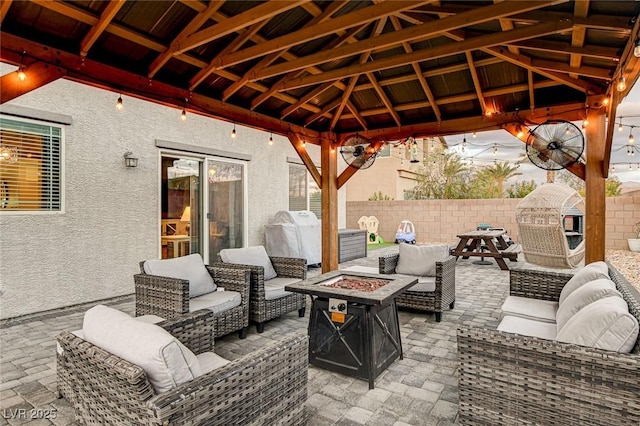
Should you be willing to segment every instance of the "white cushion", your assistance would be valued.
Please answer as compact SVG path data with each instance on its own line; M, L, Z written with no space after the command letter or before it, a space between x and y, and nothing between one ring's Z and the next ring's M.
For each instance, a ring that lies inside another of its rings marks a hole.
M564 286L559 297L559 303L562 304L569 294L586 283L598 279L605 278L609 278L608 271L608 267L606 263L602 261L598 261L587 265L577 272Z
M241 305L241 293L233 291L216 291L190 299L189 304L189 311L192 312L202 309L208 309L215 313L220 313Z
M265 295L265 300L273 300L281 298L293 294L290 292L285 290L284 287L287 285L295 283L301 280L297 278L278 277L270 280L264 283Z
M202 374L205 374L222 367L230 362L230 361L223 358L213 352L204 352L196 356L200 364Z
M418 276L435 276L436 272L436 262L445 260L449 253L449 249L447 245L414 245L403 243L399 245L399 255L398 262L396 266L396 273Z
M507 296L501 308L503 316L512 316L550 323L556 323L556 314L558 307L558 302L517 296Z
M434 292L436 288L435 277L424 277L420 276L422 277L418 277L418 283L408 289L409 290L415 292Z
M556 338L556 325L548 322L537 321L530 319L512 316L505 316L501 321L497 329L506 332L552 340Z
M276 272L266 251L263 246L257 246L253 247L232 249L224 249L220 251L220 257L223 262L228 263L249 265L256 266L262 266L264 269L264 281L269 280L277 276Z
M556 336L558 341L619 352L629 353L637 341L639 330L638 320L628 312L628 307L624 299L617 297L607 297L596 301L586 306L570 318Z
M355 265L356 266L352 266L344 268L340 268L341 271L356 272L366 273L377 274L379 273L379 268L377 267L369 267L365 266Z
M616 289L615 283L608 279L597 279L583 285L571 293L563 302L559 307L556 316L556 325L560 331L570 318L584 307L597 300L610 296L623 297Z
M215 291L216 287L213 279L204 265L201 255L196 253L186 256L170 259L148 260L143 263L145 274L189 280L189 294L191 298Z
M151 384L158 394L167 391L200 375L201 370L197 357L168 332L157 325L139 321L123 312L102 305L98 305L85 312L83 327L84 339L93 344L123 359L139 366L144 370Z

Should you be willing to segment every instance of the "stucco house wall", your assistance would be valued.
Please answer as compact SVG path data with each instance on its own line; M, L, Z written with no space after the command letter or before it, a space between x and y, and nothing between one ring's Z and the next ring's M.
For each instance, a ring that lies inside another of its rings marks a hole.
M264 244L263 226L271 220L275 212L288 209L288 157L298 157L287 138L274 135L274 145L268 145L269 133L236 125L237 139L229 138L233 124L189 113L186 121L180 121L180 110L124 96L124 111L117 111L115 105L118 94L60 79L1 106L0 113L18 105L45 113L63 114L72 118L72 124L64 127L64 213L0 213L0 319L134 293L133 274L138 273L138 261L160 257L160 151L155 145L156 139L252 156L248 164L248 245ZM130 149L139 160L138 168L125 168L123 156ZM311 157L319 164L319 147L307 144ZM342 214L341 223L345 222L344 204L339 210Z

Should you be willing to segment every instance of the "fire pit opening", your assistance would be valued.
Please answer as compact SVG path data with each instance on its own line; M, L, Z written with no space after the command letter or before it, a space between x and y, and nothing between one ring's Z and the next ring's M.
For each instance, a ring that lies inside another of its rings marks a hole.
M334 288L338 288L368 292L372 292L386 285L390 282L389 280L347 275L343 275L327 281L320 283L321 285Z

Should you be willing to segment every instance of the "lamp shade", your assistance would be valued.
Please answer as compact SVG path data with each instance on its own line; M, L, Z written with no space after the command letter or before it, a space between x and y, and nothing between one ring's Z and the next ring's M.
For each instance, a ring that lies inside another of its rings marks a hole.
M190 210L190 206L186 206L181 217L180 221L185 222L190 222L191 216Z

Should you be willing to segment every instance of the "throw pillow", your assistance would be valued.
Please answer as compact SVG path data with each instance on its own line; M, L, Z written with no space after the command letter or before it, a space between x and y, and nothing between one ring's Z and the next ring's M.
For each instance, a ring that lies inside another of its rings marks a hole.
M556 323L559 331L563 327L572 316L586 306L597 300L612 296L623 297L616 289L615 283L608 279L598 279L585 284L574 291L560 304L556 313Z
M602 261L598 261L587 265L577 272L566 284L563 288L559 297L559 302L561 305L566 297L578 288L588 282L598 279L605 278L609 278L608 271L608 267L606 263Z
M596 301L588 305L571 317L557 335L556 340L563 342L592 347L624 353L629 353L633 348L638 337L639 327L637 319L628 312L628 307L624 299L617 297L608 297Z
M85 340L123 359L139 366L144 370L151 384L158 394L162 393L193 379L201 374L201 368L196 355L165 330L157 325L138 321L125 313L102 305L97 305L86 312L84 317L83 330Z
M144 269L146 274L188 280L189 282L189 295L191 298L216 291L216 284L206 268L203 262L201 255L196 253L186 256L171 259L151 260L144 261Z
M245 265L260 266L264 268L264 281L277 277L276 272L266 251L263 246L254 246L256 247L251 247L232 249L224 249L220 251L220 258L224 263L243 264Z
M449 254L449 247L446 245L416 245L401 243L399 247L399 255L398 262L396 266L396 273L419 276L436 276L436 262L445 260Z

